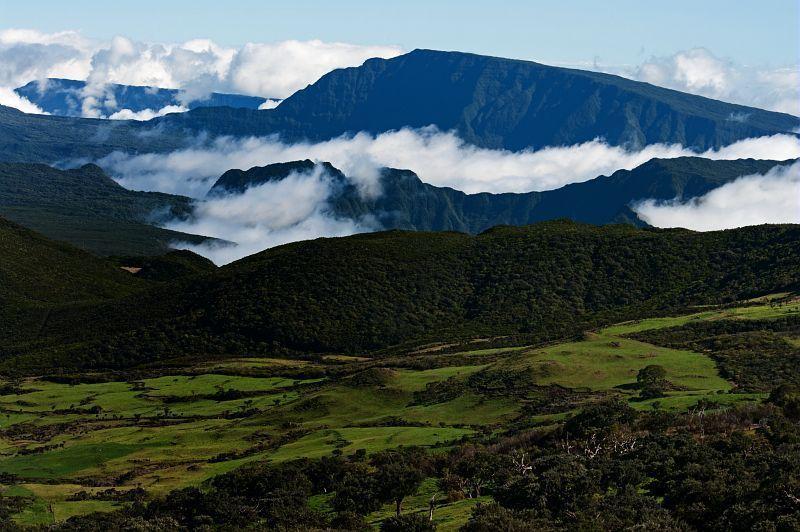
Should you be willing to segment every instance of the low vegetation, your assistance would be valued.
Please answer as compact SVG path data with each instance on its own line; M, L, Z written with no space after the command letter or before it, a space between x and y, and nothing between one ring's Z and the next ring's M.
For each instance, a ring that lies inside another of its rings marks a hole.
M781 469L791 455L800 394L792 386L755 392L724 376L724 359L712 348L701 351L646 342L644 336L667 337L680 328L760 329L782 331L800 314L800 302L785 294L779 302L745 303L738 307L707 308L698 313L628 322L585 332L581 339L545 345L465 350L436 350L391 357L327 357L310 360L255 358L212 361L168 370L7 379L0 391L0 468L7 522L23 525L56 524L58 529L192 529L208 524L233 527L380 529L384 530L621 529L632 526L667 529L695 528L705 521L722 530L740 519L784 525L797 518L792 507L776 505L757 468L774 468L769 478L791 489L791 471ZM775 357L761 363L781 367L788 363ZM429 357L436 367L409 367ZM736 506L742 492L751 506Z

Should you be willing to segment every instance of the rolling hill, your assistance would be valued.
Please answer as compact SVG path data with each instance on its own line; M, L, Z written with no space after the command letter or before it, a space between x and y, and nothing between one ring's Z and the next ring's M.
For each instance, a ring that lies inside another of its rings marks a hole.
M44 329L50 312L57 308L67 309L113 299L145 288L146 284L120 269L109 262L64 243L58 243L0 217L0 336L19 342L36 340L40 332Z
M654 159L632 170L622 170L581 183L571 184L555 190L540 192L494 194L489 193L467 194L451 188L438 187L425 183L412 171L384 168L380 174L380 196L363 198L353 181L329 163L319 163L321 168L333 178L335 192L329 202L330 213L340 218L360 219L368 215L384 228L433 231L450 230L471 233L479 233L497 225L525 225L541 221L564 218L592 224L625 223L645 225L629 207L634 201L651 198L658 200L685 199L700 196L717 187L745 175L762 174L779 163L774 161L751 160L714 160L692 157ZM247 170L230 170L220 177L208 193L210 197L244 192L246 188L280 180L293 173L308 173L314 170L315 162L305 160L251 168Z
M72 170L60 170L42 164L0 163L0 215L54 239L64 241L101 255L152 255L166 252L174 240L201 242L206 238L160 228L152 224L171 218L188 216L191 211L191 199L186 197L154 192L138 192L125 189L110 178L98 166L90 164Z
M696 233L684 230L646 230L620 225L599 227L557 220L524 227L499 227L475 236L450 232L431 233L394 231L294 243L264 251L199 277L189 277L111 302L49 313L47 327L34 346L9 336L0 340L0 350L7 355L0 366L5 371L40 371L47 368L123 368L178 359L338 353L362 354L435 340L505 337L537 342L566 337L600 324L684 309L688 306L724 302L800 288L800 229L796 226L760 226L720 232Z

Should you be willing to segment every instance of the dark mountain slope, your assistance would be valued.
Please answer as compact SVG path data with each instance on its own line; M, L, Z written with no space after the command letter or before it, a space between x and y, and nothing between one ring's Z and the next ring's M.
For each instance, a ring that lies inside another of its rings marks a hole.
M336 192L330 201L330 212L339 217L357 219L370 215L386 229L445 230L478 233L497 225L526 225L535 222L563 218L600 225L620 222L644 225L629 208L632 202L643 199L669 200L677 197L688 198L703 195L710 190L744 175L764 173L779 163L775 161L744 160L728 161L686 157L673 159L654 159L630 171L621 170L608 177L602 176L586 182L569 185L556 190L541 192L493 194L488 193L468 194L449 188L437 187L423 182L410 170L384 169L381 174L381 194L376 198L363 198L347 177L328 163L319 164L333 178ZM241 193L248 187L282 179L293 173L308 173L314 170L316 163L306 160L251 168L247 171L231 170L222 175L209 192L211 196L227 193Z
M51 238L68 242L101 255L120 254L158 254L168 250L170 242L177 240L200 242L205 238L159 228L149 224L174 217L186 216L191 212L190 198L154 192L138 192L125 189L110 178L97 165L86 165L81 168L63 171L41 164L0 163L0 215L39 232Z
M364 353L401 344L479 336L516 335L530 342L566 336L597 324L680 309L687 305L717 303L800 287L800 226L761 226L721 232L695 233L683 230L644 230L622 225L597 227L558 221L518 228L500 227L476 236L453 233L385 232L295 243L267 250L206 275L81 312L54 313L49 321L56 347L50 349L6 348L15 355L2 364L3 370L40 371L44 367L80 368L124 367L176 358L333 352Z
M542 193L542 200L527 223L563 217L589 223L598 224L627 221L624 217L633 215L628 207L637 201L645 199L668 200L676 198L687 199L704 195L713 189L746 175L764 174L776 165L792 163L764 160L745 159L733 160L713 160L696 157L682 157L673 159L654 159L631 170L620 170L607 177L603 176L581 183L570 184L558 189Z
M84 81L55 78L49 78L43 82L33 81L22 87L15 89L16 93L32 102L48 113L61 116L81 116L81 103L83 99L81 93L87 85ZM110 84L104 88L113 98L114 106L103 105L100 110L104 115L109 116L122 108L137 112L148 109L158 110L167 106L183 105L179 98L180 90L154 87ZM190 109L201 107L225 106L237 108L256 109L267 100L266 98L233 94L211 93L206 98L189 102L186 106ZM108 102L103 98L103 104Z
M129 270L138 278L159 282L172 282L178 279L200 275L213 272L217 269L216 265L208 259L188 250L174 250L161 255L146 257L137 256L129 257L113 257L113 262Z
M54 309L67 307L73 310L75 305L84 305L123 296L145 288L146 284L104 260L66 244L55 242L0 217L0 337L18 342L40 336L47 336L47 318Z
M48 164L80 158L98 159L114 151L134 152L174 150L185 146L189 140L185 135L166 135L148 122L120 121L28 114L6 106L0 106L0 160L7 162L39 162Z
M305 160L271 164L261 167L254 167L246 171L238 169L232 169L225 172L214 184L207 195L212 196L221 195L227 193L242 193L249 187L256 186L275 181L279 181L294 173L306 174L312 172L318 164L307 159ZM343 179L343 174L329 163L323 161L320 166L336 178Z
M516 150L578 143L604 137L611 145L641 146L654 143L676 143L699 149L717 147L750 137L790 132L800 124L798 117L708 99L611 75L543 65L537 63L456 52L419 50L391 59L371 59L358 67L335 70L285 100L277 109L265 112L205 109L158 119L160 123L223 134L260 134L280 133L289 139L305 138L319 140L362 131L377 133L408 127L435 125L442 130L455 130L464 140L481 147Z

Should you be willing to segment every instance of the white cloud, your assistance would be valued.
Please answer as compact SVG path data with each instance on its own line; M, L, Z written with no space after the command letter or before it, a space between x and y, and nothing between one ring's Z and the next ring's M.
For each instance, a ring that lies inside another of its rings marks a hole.
M362 46L338 42L326 43L318 40L306 41L291 40L273 44L263 44L249 43L240 49L231 63L228 77L230 85L247 94L284 98L315 81L328 72L336 68L359 65L369 58L376 57L393 57L403 52L396 46Z
M275 99L268 99L257 108L261 110L273 109L279 106L282 101L283 100Z
M787 166L773 169L764 175L745 176L711 191L702 197L694 198L684 202L677 200L665 202L657 202L651 199L639 203L634 209L642 219L657 227L682 227L701 231L716 230L769 223L800 223L800 162Z
M619 72L630 77L657 85L731 102L800 116L800 69L797 65L785 68L761 68L739 65L729 60L718 57L705 48L694 48L666 57L654 57L635 68Z
M185 106L192 101L202 99L212 92L228 92L273 98L284 98L313 82L332 69L358 65L370 57L393 57L403 52L397 46L365 46L316 40L269 43L248 43L239 48L224 47L208 39L196 39L181 43L160 43L138 42L121 36L105 41L87 39L77 32L46 33L25 29L0 30L0 87L15 88L32 81L53 77L86 80L89 85L83 95L81 105L84 116L99 117L102 105L114 109L105 86L110 83L182 89L178 102Z
M329 162L357 181L361 189L370 195L375 193L376 169L384 166L414 170L423 181L439 186L448 186L467 192L522 192L553 189L571 183L583 181L621 169L631 169L651 159L696 155L714 159L758 158L783 160L800 157L800 139L791 135L779 135L743 140L717 150L697 153L676 145L655 144L633 152L598 140L577 145L518 152L477 148L464 142L452 133L442 133L430 127L418 130L405 129L376 136L362 133L317 143L286 144L276 138L216 139L210 144L163 154L130 155L115 153L99 161L126 187L141 190L154 190L202 197L220 175L230 168L244 169L268 164L309 158Z
M246 168L308 158L330 162L345 173L366 197L380 194L378 167L385 166L413 169L426 182L468 191L514 192L549 189L611 173L619 168L633 168L655 157L665 158L694 155L717 159L757 158L783 160L800 157L800 139L789 134L744 140L718 150L698 154L677 146L653 145L638 151L630 151L595 141L573 146L522 152L479 149L464 143L452 134L426 128L386 133L376 137L364 134L313 144L285 144L275 138L217 139L208 144L164 154L129 155L116 153L97 161L125 187L140 190L156 190L202 198L220 175L230 168ZM321 236L339 236L378 228L375 222L334 219L325 209L331 193L332 182L319 172L249 189L242 195L211 198L198 203L192 221L172 221L169 228L238 242L239 246L181 245L223 263L278 244Z
M90 71L93 46L89 40L74 32L43 33L33 30L8 29L0 31L0 86L15 88L33 80L38 80L50 77L62 77L74 79L85 79Z
M189 109L185 107L176 105L169 105L157 110L147 109L135 112L129 109L122 109L108 116L109 119L124 120L131 120L146 121L156 117L163 116L170 113L182 113Z
M218 264L224 264L267 248L295 241L324 236L342 236L374 229L368 222L336 218L326 210L327 201L335 185L321 167L317 166L312 172L305 174L294 173L279 182L272 182L249 188L244 193L212 198L196 205L192 219L184 221L172 221L166 227L183 232L205 235L237 243L233 245L222 243L191 244L179 242L176 247L193 250L209 258Z
M15 108L21 111L28 113L43 114L42 109L32 103L27 99L18 95L18 94L11 89L6 87L0 87L0 105L2 105Z

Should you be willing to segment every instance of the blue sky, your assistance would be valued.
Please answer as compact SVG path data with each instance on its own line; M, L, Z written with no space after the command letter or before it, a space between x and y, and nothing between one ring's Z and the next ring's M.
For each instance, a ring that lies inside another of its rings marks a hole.
M787 65L800 63L800 9L798 0L725 1L721 0L666 1L618 0L607 2L581 0L537 1L406 0L401 2L294 0L276 2L249 0L138 0L134 2L111 2L107 0L33 1L4 0L0 5L0 27L33 28L43 31L80 30L84 35L102 39L121 34L139 40L177 42L204 36L226 45L294 39L316 39L364 44L395 44L407 49L418 47L460 50L553 62L573 63L596 60L608 64L636 64L651 56L662 56L693 47L707 47L717 55L747 65Z

